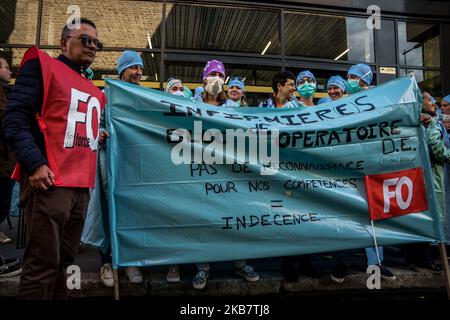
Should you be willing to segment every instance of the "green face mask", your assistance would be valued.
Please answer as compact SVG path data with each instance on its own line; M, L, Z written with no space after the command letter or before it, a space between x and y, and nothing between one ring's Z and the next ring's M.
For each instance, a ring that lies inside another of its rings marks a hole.
M359 79L348 79L347 82L347 89L350 94L353 94L358 92L362 90L362 88L359 84Z
M314 84L305 83L303 84L298 86L297 89L297 90L301 96L307 98L311 97L314 93L316 88L316 85Z

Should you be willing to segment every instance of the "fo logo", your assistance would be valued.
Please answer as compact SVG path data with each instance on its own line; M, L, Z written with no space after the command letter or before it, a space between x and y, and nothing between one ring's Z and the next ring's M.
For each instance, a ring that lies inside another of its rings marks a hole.
M98 130L100 122L101 112L101 107L98 99L84 92L71 88L71 96L70 107L67 118L67 124L64 142L64 148L83 147L89 147L92 151L96 151L98 146L98 140L99 134ZM85 128L85 133L77 134L77 124L83 124ZM85 113L78 110L80 102L87 104L87 109Z
M391 173L366 176L366 186L370 213L373 220L379 220L428 210L422 167L413 169L405 170Z
M395 199L398 206L402 211L408 209L411 204L413 193L413 183L411 179L405 175L400 178L387 179L383 181L383 186L384 208L384 213L390 213L390 205L391 199ZM391 187L395 187L395 190L391 190ZM405 193L406 200L403 199ZM401 193L405 190L406 192ZM405 186L407 188L402 188Z

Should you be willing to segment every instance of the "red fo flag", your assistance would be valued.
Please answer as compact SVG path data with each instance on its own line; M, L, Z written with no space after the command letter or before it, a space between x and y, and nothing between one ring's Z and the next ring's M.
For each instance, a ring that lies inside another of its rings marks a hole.
M372 220L378 220L395 217L418 212L426 211L428 207L422 168L415 168L406 170L383 174L370 175L366 176L366 185L369 209Z

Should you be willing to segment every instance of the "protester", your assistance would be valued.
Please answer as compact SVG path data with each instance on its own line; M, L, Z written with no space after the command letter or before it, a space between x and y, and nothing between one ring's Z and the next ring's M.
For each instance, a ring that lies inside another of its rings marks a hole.
M16 167L15 178L20 179L22 200L27 228L27 242L23 258L24 264L19 287L19 299L64 299L67 295L66 274L65 267L72 265L78 249L89 199L89 188L94 187L97 150L97 138L92 135L98 131L99 120L92 117L92 122L76 126L85 122L89 111L87 104L89 99L90 111L96 109L98 116L105 103L104 94L91 82L92 72L89 67L95 59L97 51L102 49L102 44L98 39L96 27L92 21L83 18L77 27L75 20L63 28L60 43L62 53L56 60L34 47L28 50L23 58L16 82L7 102L4 124L5 137L14 151L20 167ZM74 104L78 109L71 109Z
M165 90L165 92L178 96L185 97L185 93L184 92L185 88L183 85L182 81L177 79L171 78L167 80L167 84Z
M94 210L102 212L94 212L94 214L102 214L103 221L109 221L108 198L108 186L106 160L106 145L105 140L109 135L105 128L104 111L101 119L97 168L98 170L96 185L92 193L90 204L89 202L88 215ZM140 82L143 72L143 64L141 56L135 51L125 50L117 60L117 70L120 80L140 86ZM101 265L100 274L100 278L105 286L110 287L114 287L114 279L112 265L111 248L109 244L106 249L100 248ZM131 266L125 268L125 273L128 278L130 283L138 284L143 282L143 275L138 267ZM108 234L110 230L105 227L104 234ZM101 203L97 204L99 198ZM107 226L109 224L103 224Z
M373 78L373 73L369 65L363 64L356 64L349 69L347 73L347 90L349 94L354 94L363 90L368 90ZM391 281L396 280L396 276L387 268L382 265L384 257L384 252L383 247L370 247L366 248L367 266L378 265L380 268L381 277L386 280ZM332 273L336 276L345 276L345 274L341 274L337 273Z
M228 85L228 89L227 92L228 98L226 102L226 106L231 107L247 107L248 105L245 94L244 87L244 80L241 79L236 77L237 78L230 78Z
M445 220L444 171L443 165L450 163L450 150L446 147L442 132L439 128L438 123L434 118L436 111L436 106L433 102L431 95L427 92L423 92L423 105L421 117L423 126L425 130L425 135L430 156L431 165L433 173L433 183L436 193L438 205L438 212L440 221L443 225ZM411 244L406 246L406 258L407 262L411 268L418 272L424 272L431 271L438 272L442 271L442 267L434 263L431 252L431 246L427 243Z
M347 81L346 85L347 87L347 91L350 95L358 92L362 90L367 90L372 82L373 74L369 66L365 64L358 64L352 66L347 73Z
M225 106L226 100L226 96L223 91L223 85L225 77L225 67L221 61L213 60L208 61L203 71L203 80L205 88L205 92L203 94L203 102L216 106ZM245 260L239 260L235 261L235 273L251 283L259 280L259 276L250 265L247 264ZM193 287L196 289L202 289L206 286L209 275L210 265L207 263L198 263L196 264L198 271L193 280Z
M226 102L227 97L223 89L223 86L225 78L225 68L222 62L217 60L211 60L207 62L207 63L203 71L203 81L204 91L202 94L202 101L205 103L216 106L224 106Z
M182 81L178 79L171 78L167 80L167 86L166 84L165 92L178 96L184 97L190 99L189 95L186 94L187 90L191 91L187 88L187 87L183 85ZM169 283L175 283L180 281L180 270L178 265L170 265L166 276L166 281ZM192 92L191 95L192 97Z
M10 211L12 194L14 183L14 181L10 179L15 163L15 159L12 151L8 147L4 136L3 125L4 113L8 96L11 90L8 84L11 78L12 73L9 68L9 65L5 58L0 58L0 225L8 216ZM0 255L0 278L12 277L21 274L22 268L17 258L5 258ZM0 244L4 244L12 242L10 238L2 232L0 232Z
M294 107L304 108L303 103L296 100L297 99L291 100L292 95L295 91L295 75L289 71L280 71L275 74L272 79L272 84L273 94L269 99L260 103L259 107L274 108L296 108ZM312 277L317 278L319 274L312 265L310 255L303 255L299 256L284 257L281 270L287 281L297 281L299 273Z
M303 104L299 102L295 99L291 99L295 91L295 76L292 72L288 71L280 71L275 74L272 79L272 88L273 92L270 98L262 102L257 106L267 108L286 108L303 107Z
M14 180L10 179L15 163L15 159L12 150L9 149L5 140L3 126L4 112L9 94L11 90L8 84L11 78L12 73L5 58L0 58L0 227L9 215L11 205L11 201L14 184ZM8 237L5 233L0 232L0 244L6 244L12 242L12 239Z
M329 98L334 101L338 99L342 98L346 90L346 82L341 76L338 75L330 77L327 83L327 90Z
M337 75L335 76L330 77L327 83L327 88L328 96L323 98L319 99L318 104L326 103L327 102L334 101L343 97L344 92L345 94L346 86L346 82L341 76Z
M444 96L441 101L441 107L442 113L446 115L450 115L450 94L449 94L445 96Z
M301 97L297 100L307 107L315 106L313 100L314 94L316 90L317 86L316 80L313 74L308 70L304 70L297 75L296 82L296 88Z

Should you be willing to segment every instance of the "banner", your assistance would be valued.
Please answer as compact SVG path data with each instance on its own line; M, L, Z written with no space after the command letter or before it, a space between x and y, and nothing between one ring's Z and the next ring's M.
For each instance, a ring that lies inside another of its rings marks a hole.
M283 109L217 107L199 103L158 91L115 80L106 80L107 108L107 129L110 134L107 150L109 187L108 192L111 238L114 266L141 266L234 260L314 253L374 246L371 218L372 212L378 245L389 245L442 239L442 228L439 223L428 152L423 129L419 124L422 96L413 77L403 77L372 89L315 107ZM256 133L258 145L253 144L251 135Z

